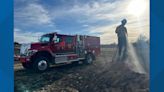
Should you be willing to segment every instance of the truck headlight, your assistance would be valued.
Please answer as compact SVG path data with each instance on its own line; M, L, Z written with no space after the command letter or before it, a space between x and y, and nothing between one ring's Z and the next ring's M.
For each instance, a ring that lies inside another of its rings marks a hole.
M26 56L27 55L30 48L31 48L31 44L22 44L20 48L20 55L22 56Z

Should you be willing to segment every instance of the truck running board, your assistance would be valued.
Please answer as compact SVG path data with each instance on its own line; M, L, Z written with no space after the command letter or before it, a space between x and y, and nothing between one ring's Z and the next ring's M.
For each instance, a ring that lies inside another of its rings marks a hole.
M56 64L65 63L70 63L76 61L78 61L83 59L85 58L78 58L78 55L76 54L68 54L66 55L55 55L55 62Z

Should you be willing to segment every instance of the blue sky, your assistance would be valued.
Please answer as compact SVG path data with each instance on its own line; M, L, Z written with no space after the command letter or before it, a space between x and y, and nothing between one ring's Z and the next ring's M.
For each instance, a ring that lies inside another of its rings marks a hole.
M78 34L93 35L101 37L101 43L104 44L109 44L115 42L117 42L117 37L115 33L115 28L119 25L121 20L125 17L128 21L127 27L129 35L129 40L131 41L135 41L135 39L139 36L137 35L143 34L147 36L149 39L149 0L141 0L147 2L143 4L145 10L144 11L140 16L136 16L133 14L134 12L129 13L129 9L128 9L134 0L14 0L14 41L16 41L22 43L26 43L35 42L37 41L39 36L45 33L52 32L56 32L66 34ZM140 4L140 2L138 6L142 5Z

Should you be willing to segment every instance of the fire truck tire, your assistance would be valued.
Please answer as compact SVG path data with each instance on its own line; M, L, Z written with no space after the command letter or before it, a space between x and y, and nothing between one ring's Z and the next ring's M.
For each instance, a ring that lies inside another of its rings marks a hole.
M23 68L28 69L32 69L32 64L30 63L22 63Z
M92 64L94 59L92 53L91 55L90 53L86 55L86 58L84 62L86 63L84 64Z
M49 60L45 57L39 57L34 61L33 66L34 70L37 72L42 72L46 71L49 67Z

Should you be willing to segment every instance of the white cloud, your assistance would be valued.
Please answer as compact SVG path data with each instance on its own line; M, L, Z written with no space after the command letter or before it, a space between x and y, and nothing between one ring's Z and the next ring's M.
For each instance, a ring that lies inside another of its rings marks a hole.
M89 25L85 24L81 26L85 27L89 27Z
M133 15L129 14L127 10L128 6L128 4L133 0L117 0L119 1L104 3L98 3L100 2L93 3L93 5L86 4L82 6L80 5L76 5L69 11L66 12L77 14L78 16L82 15L87 17L81 19L80 22L83 23L97 23L97 26L95 26L89 25L91 26L87 29L89 33L100 33L101 41L102 44L107 44L115 42L117 42L117 37L115 33L115 28L119 25L121 20L125 17L128 21L127 25L126 25L128 30L129 38L130 41L135 41L137 37L141 34L145 34L148 38L149 36L149 0L144 0L147 2L147 6L145 12L139 18ZM108 21L109 23L110 24L105 24L103 25L99 24L98 25L99 21ZM95 3L97 7L92 7Z
M14 11L14 41L16 41L20 43L26 43L37 42L39 38L43 33L44 35L44 32L39 32L38 31L38 30L33 28L37 27L35 28L44 28L44 31L46 27L48 30L46 30L45 32L49 30L48 27L49 28L54 30L56 31L60 31L56 29L55 30L55 26L53 22L52 23L52 18L48 15L50 15L48 11L49 10L47 10L41 5L36 2L38 0L28 1L22 0L18 2L25 2L26 4L20 8L15 8ZM32 30L30 31L26 31L30 29L30 28L32 28ZM34 30L35 30L37 31L35 32ZM50 31L52 31L51 29ZM23 30L24 29L26 30Z
M21 22L28 25L42 25L46 24L46 26L48 25L52 25L52 20L50 16L49 17L49 13L42 5L35 3L30 3L26 6L18 9L15 9L14 13L15 21Z
M42 34L45 34L42 32L27 32L20 30L22 29L14 28L14 41L17 42L22 43L26 43L37 42L39 38Z
M78 2L70 9L65 8L59 9L46 10L42 5L34 3L30 4L29 4L23 9L16 11L15 16L21 19L31 25L33 24L35 25L54 26L53 22L52 24L52 19L57 18L61 18L69 16L73 16L77 17L77 21L82 24L82 25L88 32L89 33L93 34L98 33L100 33L101 41L102 44L107 44L115 42L117 42L117 37L114 31L115 31L116 25L117 27L120 23L121 19L125 18L128 20L127 27L129 35L129 40L134 42L138 35L142 33L149 37L149 0L145 0L147 3L147 8L143 15L138 18L128 13L127 8L128 8L128 4L133 0L116 0L113 2L108 2L104 3L96 1L91 3L81 4L78 3ZM14 31L18 34L17 38L23 35L32 34L28 32L24 33L21 33L21 34L16 31ZM108 23L105 24L101 24L100 21L104 21ZM97 24L95 25L91 25L95 23ZM26 39L22 37L24 36L21 37L24 39ZM33 38L28 38L31 39Z

